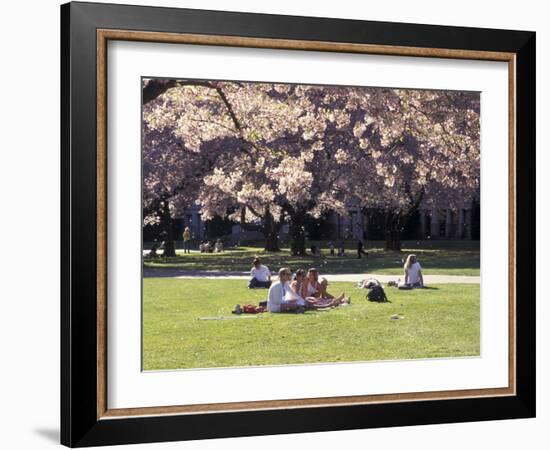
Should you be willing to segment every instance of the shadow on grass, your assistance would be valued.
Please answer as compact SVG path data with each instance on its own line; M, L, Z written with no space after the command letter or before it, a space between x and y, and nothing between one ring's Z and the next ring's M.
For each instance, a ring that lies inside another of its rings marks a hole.
M434 274L441 273L460 275L479 275L480 260L479 253L479 241L461 241L457 242L443 241L418 241L405 244L402 252L385 251L379 243L368 243L366 247L369 253L368 258L358 258L353 250L348 250L347 255L343 257L329 254L326 247L321 246L323 251L321 256L311 254L292 256L287 248L277 252L267 252L260 248L248 247L231 248L222 253L201 253L195 252L168 258L160 257L152 259L145 258L143 262L145 269L174 269L197 272L218 272L249 273L253 258L258 255L273 272L280 267L288 266L292 269L315 267L325 274L360 273L376 273L401 274L404 260L409 253L415 253L426 272Z

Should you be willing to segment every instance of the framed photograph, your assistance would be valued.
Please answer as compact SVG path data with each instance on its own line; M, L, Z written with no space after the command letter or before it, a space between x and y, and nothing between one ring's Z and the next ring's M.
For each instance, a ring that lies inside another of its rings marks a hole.
M61 7L62 222L61 375L61 442L72 447L535 417L535 36L533 32L72 2Z

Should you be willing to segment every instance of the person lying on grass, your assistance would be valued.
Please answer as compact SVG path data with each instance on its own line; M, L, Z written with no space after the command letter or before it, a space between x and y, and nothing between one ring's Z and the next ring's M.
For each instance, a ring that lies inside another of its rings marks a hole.
M299 293L306 303L306 307L321 307L336 306L343 303L349 303L349 299L346 298L344 293L337 297L327 292L328 280L324 277L319 281L318 271L314 268L310 268L305 277L299 279L296 286L300 285Z

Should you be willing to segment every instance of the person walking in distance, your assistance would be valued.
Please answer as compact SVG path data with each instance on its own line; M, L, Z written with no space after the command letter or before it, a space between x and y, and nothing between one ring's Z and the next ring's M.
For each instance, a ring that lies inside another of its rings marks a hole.
M183 234L182 233L183 243L184 253L190 253L190 247L191 233L189 227L185 227Z

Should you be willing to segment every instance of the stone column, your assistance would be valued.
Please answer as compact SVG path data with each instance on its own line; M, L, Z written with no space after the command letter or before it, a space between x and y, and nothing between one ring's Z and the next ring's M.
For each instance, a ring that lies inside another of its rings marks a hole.
M351 215L351 236L355 239L360 239L360 237L363 233L363 231L361 227L361 219L359 216L359 212L357 211L353 211Z
M426 237L426 211L424 210L419 210L420 224L420 237L421 239L425 239Z
M448 208L446 211L445 222L445 237L447 238L451 238L452 236L452 213L451 209Z
M465 238L470 239L472 238L472 210L468 208L465 212Z
M462 239L464 236L464 209L460 208L458 211L457 227L455 236L457 237L455 238Z
M193 221L196 225L197 233L199 239L202 240L204 236L203 229L203 225L200 216L197 211L193 211Z
M435 239L439 238L439 215L437 210L434 208L431 212L431 224L430 231L431 239Z

